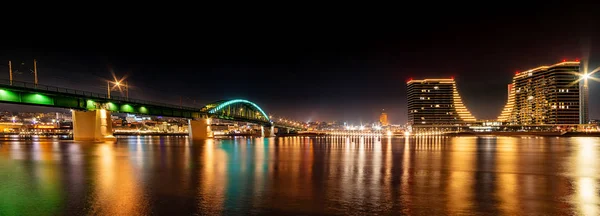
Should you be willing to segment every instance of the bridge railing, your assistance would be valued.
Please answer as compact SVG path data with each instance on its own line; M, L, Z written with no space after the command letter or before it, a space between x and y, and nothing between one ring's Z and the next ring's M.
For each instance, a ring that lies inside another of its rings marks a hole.
M79 96L89 97L101 99L112 100L123 102L135 103L149 105L159 106L173 108L191 110L199 112L200 108L193 107L179 106L165 103L150 101L134 99L120 96L111 96L109 99L107 94L98 93L67 88L38 84L37 85L33 83L13 80L11 85L11 80L0 79L0 85L2 86L23 88L27 89L36 90L40 90L48 92L63 93Z

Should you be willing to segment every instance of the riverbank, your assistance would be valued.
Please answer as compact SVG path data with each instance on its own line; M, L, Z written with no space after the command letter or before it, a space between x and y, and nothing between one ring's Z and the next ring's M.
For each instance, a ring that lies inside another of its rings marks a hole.
M447 136L543 136L566 137L600 137L600 132L502 132L496 131L498 132L468 132L452 133L444 134Z

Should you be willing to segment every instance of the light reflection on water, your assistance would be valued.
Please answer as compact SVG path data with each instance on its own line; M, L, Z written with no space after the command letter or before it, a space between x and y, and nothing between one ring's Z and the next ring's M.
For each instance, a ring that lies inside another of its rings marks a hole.
M600 138L440 137L442 136L411 138L328 137L244 138L190 142L184 137L145 137L133 136L119 139L118 143L87 143L53 140L21 141L8 140L0 143L0 215L66 215L225 214L342 214L483 215L497 214L508 215L536 214L543 215L569 214L580 215L600 215Z

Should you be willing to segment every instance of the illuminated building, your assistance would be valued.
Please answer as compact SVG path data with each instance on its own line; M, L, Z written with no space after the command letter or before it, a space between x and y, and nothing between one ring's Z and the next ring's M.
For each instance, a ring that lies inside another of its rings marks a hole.
M499 123L500 122L515 122L514 115L511 115L514 108L515 92L514 84L508 84L508 90L507 92L508 98L507 102L500 115L498 118Z
M411 80L407 82L408 121L413 131L415 130L437 128L441 130L454 130L462 126L466 126L477 121L464 105L458 92L454 79L425 79L423 80Z
M381 126L388 126L389 124L387 113L383 110L382 109L382 113L380 115L379 119Z
M580 78L579 71L580 63L567 61L549 66L542 66L522 72L516 74L513 79L513 83L509 87L507 103L497 120L509 125L536 125L559 124L580 124L580 118L580 86L579 82Z
M580 116L580 124L588 124L590 120L589 117L588 103L589 99L589 94L588 81L587 77L588 75L587 71L584 71L585 75L584 79L581 79L579 85L580 83L580 99L579 101L581 105L579 116Z

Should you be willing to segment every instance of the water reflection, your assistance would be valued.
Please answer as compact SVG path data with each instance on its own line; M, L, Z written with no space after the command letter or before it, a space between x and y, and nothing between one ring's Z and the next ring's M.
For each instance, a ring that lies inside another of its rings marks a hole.
M234 139L191 142L184 137L133 137L121 137L117 143L85 143L51 140L29 141L5 141L0 143L0 215L50 215L73 214L77 215L200 214L286 214L400 214L423 215L488 215L492 214L515 215L531 214L550 215L600 215L600 183L599 138L483 137L446 137L440 136L409 138L393 137L299 137L255 138L239 137Z

